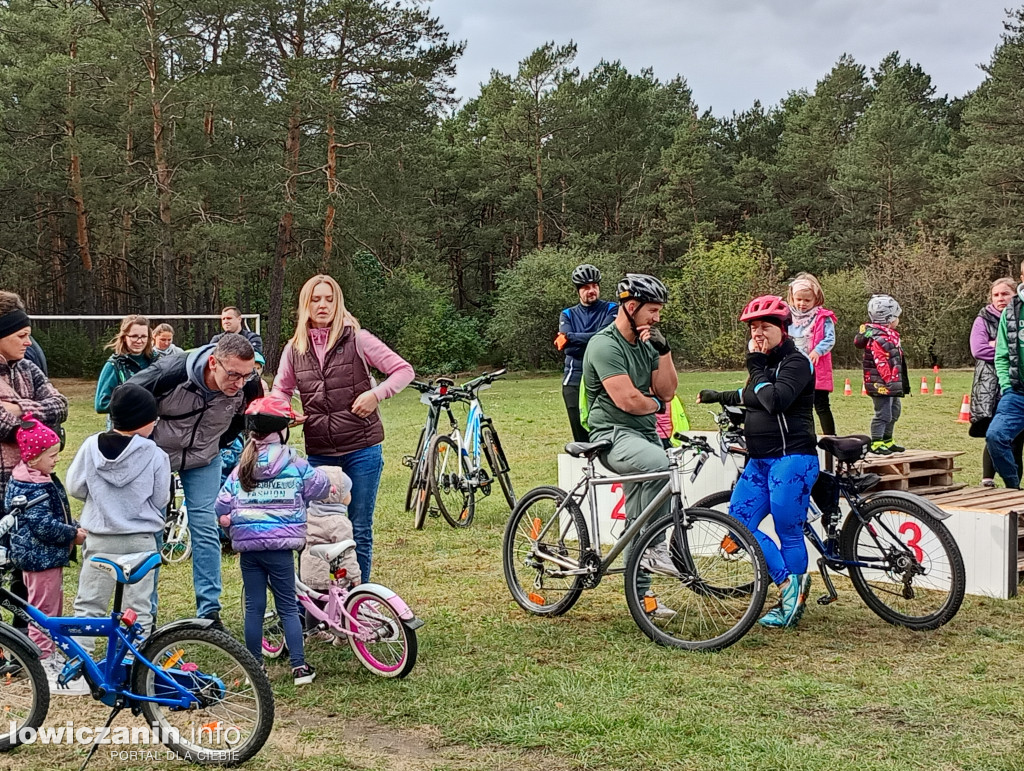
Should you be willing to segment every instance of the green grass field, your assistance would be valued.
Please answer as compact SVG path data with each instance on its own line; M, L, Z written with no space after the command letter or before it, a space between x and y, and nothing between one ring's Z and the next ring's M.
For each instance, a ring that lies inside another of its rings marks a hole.
M968 598L950 625L930 634L892 628L870 613L845 581L837 582L841 601L824 608L812 603L798 629L786 632L755 630L720 654L696 654L660 648L645 638L630 619L618 577L609 578L560 619L529 617L512 602L502 578L500 542L508 512L499 493L481 502L472 528L457 532L435 518L419 533L402 507L408 472L399 459L411 450L426 410L409 390L383 406L386 464L377 511L374 579L396 590L427 623L420 631L420 660L411 675L401 683L379 679L359 667L348 648L311 643L306 654L320 674L314 685L295 689L284 663L270 665L279 715L271 741L248 767L260 769L704 769L711 771L770 769L1024 769L1024 601ZM482 397L504 441L517 491L556 482L555 457L568 435L557 376L517 376L499 382ZM945 395L908 398L895 437L910 448L963 449L961 481L977 484L982 446L956 420L961 398L970 389L970 371L943 373ZM193 610L189 564L161 572L161 620L190 615ZM1 758L0 769L66 768L81 761L81 749L33 746ZM57 385L74 400L69 428L70 449L103 424L91 410L92 383L62 380ZM859 373L838 372L834 408L840 433L866 432L872 411L868 398L841 396L841 383L849 375L859 395ZM710 415L692 403L699 387L732 388L743 383L743 373L683 374L680 387L694 428L712 428ZM100 725L107 714L88 698L53 700L50 723L61 725L66 718ZM226 623L240 634L238 559L224 560ZM155 767L163 763L130 763L101 750L91 768ZM77 580L73 568L65 577L70 598ZM114 725L137 724L127 715Z

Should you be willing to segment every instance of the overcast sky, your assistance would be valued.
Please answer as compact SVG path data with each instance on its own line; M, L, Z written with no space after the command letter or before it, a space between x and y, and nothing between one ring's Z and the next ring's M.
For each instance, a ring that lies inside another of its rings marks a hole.
M790 90L812 89L844 52L870 70L891 50L924 67L940 94L960 97L980 84L985 74L977 66L989 62L1003 30L1006 7L1018 7L1010 0L433 0L432 9L455 40L467 42L455 82L458 97L474 97L493 69L513 75L520 60L549 39L561 44L574 40L578 46L577 66L586 73L602 59L620 60L631 73L650 66L663 82L679 74L685 78L701 111L710 108L720 117L750 107L757 98L765 105L777 104Z

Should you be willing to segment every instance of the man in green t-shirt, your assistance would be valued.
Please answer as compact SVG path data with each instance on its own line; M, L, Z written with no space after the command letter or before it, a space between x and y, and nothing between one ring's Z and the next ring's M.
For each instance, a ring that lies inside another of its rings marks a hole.
M668 299L668 292L663 283L651 275L628 274L619 284L617 294L619 305L614 323L592 337L583 358L583 376L588 412L587 418L591 443L609 439L613 445L601 458L604 465L619 475L664 471L668 469L668 459L656 431L656 415L666 409L676 391L678 379L667 340L654 325L660 322L660 311ZM625 485L625 512L627 528L665 485L663 479Z

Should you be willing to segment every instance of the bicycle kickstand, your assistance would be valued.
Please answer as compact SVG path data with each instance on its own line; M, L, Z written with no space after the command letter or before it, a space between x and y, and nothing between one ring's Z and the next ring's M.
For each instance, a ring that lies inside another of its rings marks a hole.
M838 599L838 595L831 579L827 572L826 561L822 556L817 562L820 574L827 589L828 593L818 598L817 603L820 605L826 605L830 604Z
M124 703L119 703L114 706L101 734L93 744L89 752L80 767L78 771L84 771L87 765L90 761L99 745L107 736L109 728L113 721L124 707Z

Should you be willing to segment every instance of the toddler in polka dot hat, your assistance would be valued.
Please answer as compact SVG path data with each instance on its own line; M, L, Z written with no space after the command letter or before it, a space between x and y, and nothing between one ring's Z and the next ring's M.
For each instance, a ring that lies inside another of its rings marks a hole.
M57 434L50 428L38 421L33 419L31 413L26 413L23 417L21 425L17 431L16 440L23 461L27 463L35 460L47 450L52 447L59 446L60 440Z
M26 413L16 434L16 441L22 458L14 469L6 490L5 507L9 508L16 497L21 496L33 503L19 516L18 525L11 535L10 556L15 566L22 571L22 579L27 589L28 602L50 617L63 615L63 571L75 554L75 547L84 543L87 534L72 517L68 498L64 487L54 472L59 459L60 439L53 430ZM61 692L62 688L56 679L64 664L54 655L54 642L33 625L28 630L29 638L40 648L42 663L49 677L51 693Z

